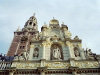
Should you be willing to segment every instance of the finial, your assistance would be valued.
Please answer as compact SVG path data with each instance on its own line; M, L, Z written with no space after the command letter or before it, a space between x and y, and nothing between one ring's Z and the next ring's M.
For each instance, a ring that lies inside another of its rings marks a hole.
M35 13L33 13L33 16L35 16Z
M20 27L19 25L17 31L20 31Z

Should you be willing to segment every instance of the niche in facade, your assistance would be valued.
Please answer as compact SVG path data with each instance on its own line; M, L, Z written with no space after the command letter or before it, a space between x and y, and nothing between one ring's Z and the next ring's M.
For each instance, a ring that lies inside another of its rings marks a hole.
M50 59L53 60L63 60L63 54L61 45L57 44L52 44L51 47L51 55Z
M38 58L39 54L39 50L40 49L36 48L34 50L33 56L34 58Z

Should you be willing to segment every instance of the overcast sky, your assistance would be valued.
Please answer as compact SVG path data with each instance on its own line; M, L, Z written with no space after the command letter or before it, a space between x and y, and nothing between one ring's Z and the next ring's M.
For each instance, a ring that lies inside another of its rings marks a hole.
M64 22L64 24L68 25L69 29L72 34L72 38L76 35L78 35L80 39L82 39L83 48L89 47L88 48L92 49L92 52L95 53L100 54L100 20L100 0L0 0L0 53L7 53L8 50L12 41L14 33L13 35L13 33L18 27L19 25L21 29L22 28L27 20L28 20L30 16L32 16L34 12L36 13L36 17L38 21L39 31L40 29L40 28L44 23L45 21L48 25L49 23L49 21L54 17L59 20L60 24L63 22Z

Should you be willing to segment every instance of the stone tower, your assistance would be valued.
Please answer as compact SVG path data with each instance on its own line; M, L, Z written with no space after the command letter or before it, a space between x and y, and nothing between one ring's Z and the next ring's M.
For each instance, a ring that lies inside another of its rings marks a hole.
M39 33L38 30L37 20L35 16L31 16L27 22L25 23L24 28L23 27L20 31L19 27L14 33L14 37L8 52L7 55L9 56L13 56L18 54L18 55L25 51L31 50L30 49L30 40Z

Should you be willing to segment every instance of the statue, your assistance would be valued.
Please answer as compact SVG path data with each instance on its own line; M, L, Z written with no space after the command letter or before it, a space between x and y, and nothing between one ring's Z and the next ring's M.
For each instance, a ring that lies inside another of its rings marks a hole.
M29 52L28 51L24 51L18 55L14 55L14 60L28 60L29 54Z
M37 48L34 49L33 57L38 58L39 54L39 49Z
M55 45L54 44L53 55L54 60L55 59L59 59L60 61L61 57L61 53L59 48Z
M74 48L74 53L75 57L81 56L80 55L80 54L77 47Z
M91 49L87 49L86 47L85 55L87 59L96 59L96 54L92 53Z

